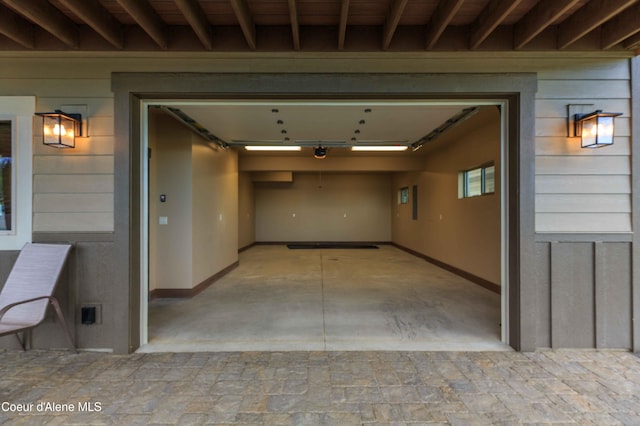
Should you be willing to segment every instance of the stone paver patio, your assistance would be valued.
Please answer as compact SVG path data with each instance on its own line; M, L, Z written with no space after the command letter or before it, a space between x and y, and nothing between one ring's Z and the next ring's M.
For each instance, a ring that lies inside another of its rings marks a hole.
M427 424L482 425L553 424L640 425L640 358L629 352L557 351L527 353L505 352L252 352L166 353L121 355L32 350L28 352L0 351L0 424L12 425L122 424L241 424L296 425Z

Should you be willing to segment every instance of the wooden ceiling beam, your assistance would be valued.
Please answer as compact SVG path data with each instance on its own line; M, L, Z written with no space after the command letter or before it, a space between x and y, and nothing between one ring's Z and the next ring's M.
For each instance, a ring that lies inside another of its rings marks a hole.
M581 1L579 0L542 0L521 19L514 28L514 49L521 49L560 17Z
M609 49L637 33L640 33L640 4L638 4L621 13L614 18L603 25L601 34L602 40L602 49Z
M111 44L119 49L124 48L124 39L121 24L96 0L58 0L65 6L86 23L95 31Z
M383 42L382 46L383 50L387 50L391 43L393 37L398 25L399 21L408 2L408 0L393 0L388 14L384 25L383 36Z
M493 32L498 25L500 25L507 16L512 11L520 4L522 0L491 0L485 8L480 13L472 28L472 32L469 41L470 49L475 49Z
M118 4L125 9L125 10L131 17L153 40L160 48L167 49L168 47L167 27L160 17L151 6L147 0L117 0Z
M248 45L252 50L256 50L256 28L250 13L246 0L230 0L232 6L237 18Z
M29 22L5 7L0 7L0 34L1 34L26 48L31 49L35 47L35 33L34 26Z
M339 31L338 50L344 50L345 41L346 35L346 31L349 13L350 0L342 0L341 7L339 27Z
M75 48L79 48L79 34L78 29L75 23L61 12L45 0L2 0L16 11L57 38L69 47Z
M290 15L291 28L292 32L293 44L295 50L300 50L300 43L299 26L297 9L296 0L288 0L289 11Z
M440 1L427 26L426 49L432 49L435 45L448 25L460 8L464 2L464 0L454 0L450 1Z
M572 44L597 27L611 19L619 13L637 1L635 0L591 0L581 8L559 25L558 40L558 48L563 49Z
M207 50L213 50L213 33L211 27L201 6L196 0L175 0L176 5L180 10L202 44Z
M639 50L640 48L640 33L639 33L635 35L626 40L625 40L623 44L624 48L631 50ZM636 55L638 54L636 51Z

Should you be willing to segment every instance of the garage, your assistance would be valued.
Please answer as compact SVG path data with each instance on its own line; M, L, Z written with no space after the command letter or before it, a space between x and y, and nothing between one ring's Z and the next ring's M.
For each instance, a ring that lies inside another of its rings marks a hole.
M147 342L143 351L183 350L509 350L502 327L504 315L504 244L503 149L504 121L501 103L481 100L276 100L174 100L149 105L148 167L149 291ZM223 270L211 280L211 268ZM219 253L214 260L206 255L212 251Z

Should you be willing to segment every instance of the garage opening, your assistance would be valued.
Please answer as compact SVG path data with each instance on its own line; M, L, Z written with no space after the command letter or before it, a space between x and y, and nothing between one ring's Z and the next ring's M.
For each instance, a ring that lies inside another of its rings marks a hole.
M148 102L145 111L148 123L145 147L151 149L145 171L148 238L142 245L147 248L148 273L144 279L142 339L145 351L214 350L505 350L506 346L506 196L504 188L507 177L504 104L494 101L321 100L193 101ZM293 151L271 150L267 147L300 147Z

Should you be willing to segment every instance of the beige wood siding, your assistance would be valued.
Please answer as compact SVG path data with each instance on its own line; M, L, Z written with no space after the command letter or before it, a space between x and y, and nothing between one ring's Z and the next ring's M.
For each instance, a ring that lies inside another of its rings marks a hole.
M89 137L77 138L75 149L60 149L44 146L41 141L40 118L34 118L34 156L33 160L34 180L33 228L35 232L64 231L73 232L86 231L109 232L113 231L114 215L114 199L113 112L113 100L109 98L92 97L80 98L47 97L38 97L37 111L48 111L60 109L62 105L86 105L88 112L84 133ZM74 91L74 97L82 94ZM92 86L92 93L95 88L99 86Z
M597 66L564 70L549 70L539 73L538 93L536 103L536 232L578 233L591 232L631 232L631 186L630 75L628 62L623 60ZM624 114L616 119L614 146L598 149L584 149L580 147L580 138L567 138L567 108L568 104L593 104L593 110L600 109Z

